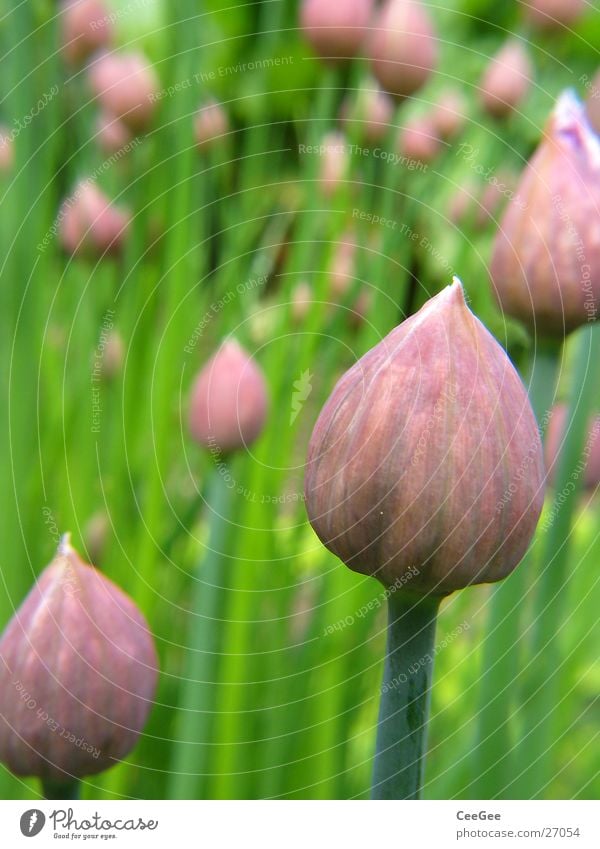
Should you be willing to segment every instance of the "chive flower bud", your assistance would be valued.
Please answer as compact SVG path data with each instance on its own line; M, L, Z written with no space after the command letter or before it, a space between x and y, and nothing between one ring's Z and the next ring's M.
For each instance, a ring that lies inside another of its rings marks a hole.
M596 319L597 301L600 296L600 244L598 237L600 226L600 139L589 125L584 108L574 94L566 92L560 98L546 127L543 139L521 177L516 194L509 202L503 215L494 246L490 270L497 297L504 311L535 329L542 335L559 338L583 324Z
M585 489L593 491L600 485L600 416L596 415L590 418L587 437L578 466L572 471L576 475L583 474L583 485ZM549 482L553 482L565 434L568 410L566 404L558 404L553 407L546 432L544 449Z
M125 757L134 746L144 726L151 707L156 684L158 664L154 644L143 616L132 600L99 571L83 562L69 543L67 535L62 541L55 558L43 572L5 630L0 643L0 759L16 775L33 776L59 783L104 771Z
M14 142L12 136L5 127L0 126L0 173L7 173L12 170L14 163Z
M467 106L464 97L459 91L452 89L448 89L443 92L432 109L431 120L438 134L443 141L448 141L458 135L463 129L466 122L467 112Z
M62 5L61 18L63 54L68 63L73 65L81 63L97 50L108 47L112 41L113 29L108 7L102 0L66 0Z
M266 384L262 372L252 359L234 339L227 339L199 373L192 387L189 415L189 426L193 438L204 446L216 449L222 453L228 453L249 445L255 441L262 431L265 422L268 404Z
M194 120L194 132L196 144L201 151L206 152L217 144L221 142L230 129L229 119L227 113L221 104L214 100L211 100L199 109Z
M374 80L368 80L355 95L349 95L342 107L340 118L349 132L364 143L370 145L380 142L384 139L393 120L394 114L394 103L388 94L380 89Z
M131 217L129 212L114 205L92 181L86 180L80 182L71 196L63 202L58 218L60 238L63 248L69 253L102 254L106 252L116 253L120 250L130 224Z
M127 125L120 119L113 116L105 112L101 112L96 123L96 137L99 145L103 152L107 154L112 154L124 151L132 141L133 137L131 132Z
M524 0L523 4L527 18L540 30L550 30L559 29L575 24L582 15L586 7L586 0Z
M370 59L373 72L384 89L399 98L409 97L424 85L437 65L438 55L438 45L429 16L419 0L386 0L377 13L367 47L367 54Z
M142 131L150 122L153 116L158 98L158 80L153 67L141 52L122 53L105 53L92 63L89 70L89 80L92 91L104 110L120 119L134 132Z
M407 121L399 137L399 153L407 159L426 164L433 162L441 154L442 144L433 121L426 117L421 117Z
M406 583L407 592L440 596L474 583L499 581L513 570L523 557L538 521L545 491L542 450L537 424L523 384L503 349L466 306L460 281L456 281L426 303L419 312L402 323L355 364L338 382L319 416L309 444L305 483L307 515L321 542L353 570L376 577L388 587Z
M533 75L533 68L526 49L519 40L509 40L491 60L486 69L480 83L480 98L483 106L488 113L496 118L505 118L521 105L529 92Z
M373 8L373 0L320 0L303 0L300 12L300 23L306 38L317 55L326 60L336 60L352 58L358 53L365 36Z

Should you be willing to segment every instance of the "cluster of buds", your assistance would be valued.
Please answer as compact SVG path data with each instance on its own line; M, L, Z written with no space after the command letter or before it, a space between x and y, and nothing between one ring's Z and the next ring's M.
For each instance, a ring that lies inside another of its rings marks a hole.
M503 349L467 307L459 280L454 282L359 360L339 381L317 420L309 446L305 483L306 506L310 522L322 542L353 570L377 577L388 587L406 578L412 593L443 595L473 583L498 581L511 572L523 557L536 526L543 503L544 481L542 450L537 424L522 382Z
M95 184L88 180L80 182L71 197L64 201L59 214L61 244L68 253L79 253L101 255L107 252L117 253L121 248L131 220L129 212L116 207Z
M154 643L143 616L131 599L97 570L82 561L65 537L52 563L43 572L7 627L0 641L0 759L17 775L38 777L58 784L100 772L114 765L131 751L143 729L151 707L156 685L158 664Z

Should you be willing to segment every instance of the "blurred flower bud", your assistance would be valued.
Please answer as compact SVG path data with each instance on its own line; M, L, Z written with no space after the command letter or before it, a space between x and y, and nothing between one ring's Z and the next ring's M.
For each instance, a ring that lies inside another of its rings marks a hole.
M229 132L230 128L229 119L227 113L221 104L212 100L200 108L195 117L194 122L194 133L197 146L204 152L208 151L216 144L222 143L224 136Z
M523 384L503 349L465 304L461 283L456 281L428 302L419 312L400 325L355 364L338 382L318 419L310 441L305 478L305 496L309 520L323 544L355 571L375 576L389 587L405 582L410 592L443 595L473 583L498 581L511 572L523 557L538 521L543 501L543 456L537 424Z
M107 514L103 511L98 511L92 515L86 524L83 531L83 537L86 554L89 558L92 564L97 565L102 562L105 550L107 538L110 530L110 522Z
M335 245L332 255L329 271L330 293L336 300L342 298L352 286L354 279L357 246L356 241L356 235L351 229L343 234Z
M487 182L481 194L475 220L476 224L483 227L494 221L508 199L514 195L518 182L517 176L507 171L500 171L491 182Z
M323 192L326 197L331 197L339 187L345 178L348 170L349 162L349 152L345 137L341 132L332 131L324 136L321 143L322 154L322 160L320 172L320 181Z
M112 380L121 373L125 353L123 340L119 332L115 329L111 329L103 332L96 350L94 361L94 375L108 381Z
M5 127L0 126L0 173L6 173L11 171L14 165L14 142L12 136Z
M310 310L313 300L313 293L311 285L306 281L302 281L293 288L291 299L292 302L291 311L293 322L300 325L306 318Z
M582 15L586 7L586 0L523 0L523 4L527 18L540 30L548 30L557 29L574 24Z
M600 288L600 139L588 124L583 106L570 91L561 96L548 122L543 140L523 173L515 196L510 200L502 218L491 261L491 275L497 296L504 311L545 335L560 337L588 321L595 320Z
M429 16L419 0L386 0L378 10L368 43L367 53L371 61L373 71L383 88L395 96L402 98L410 96L424 85L437 64L438 47Z
M431 120L425 116L407 121L399 137L399 151L406 159L428 164L435 160L440 154L442 150L442 143Z
M61 18L63 54L68 62L72 64L78 64L99 49L108 47L112 41L113 29L107 5L103 0L66 0L62 3Z
M354 329L359 329L365 322L371 309L373 301L372 292L364 287L359 293L351 309L350 318L350 323Z
M110 155L127 149L133 138L128 126L120 119L113 116L105 112L101 112L97 121L96 135L100 147L103 152Z
M434 106L431 115L431 121L437 133L441 139L447 141L458 135L463 129L466 122L467 108L465 99L461 93L456 90L450 89L443 92Z
M554 480L561 449L565 437L568 409L565 404L557 404L552 410L545 436L545 457L549 483ZM591 416L585 448L583 447L581 461L584 471L583 486L589 490L595 490L600 484L600 416Z
M469 179L462 185L457 187L451 196L449 201L447 214L450 221L455 225L459 227L465 227L472 221L479 191L479 185L473 180Z
M235 340L227 339L199 373L192 387L189 420L190 430L194 439L203 445L227 453L249 445L257 439L264 426L268 405L266 384L261 370Z
M303 0L300 12L300 23L306 38L317 55L326 60L334 60L350 58L358 53L366 34L373 6L373 0L311 0Z
M340 117L349 133L366 145L370 145L381 142L385 137L394 118L394 103L387 93L382 91L374 80L370 80L360 88L356 94L350 94L344 102Z
M530 89L533 76L533 69L527 51L520 41L514 39L507 42L491 60L486 69L480 84L479 93L482 104L486 111L495 118L504 118L522 104Z
M62 782L71 777L82 777L103 771L125 757L134 746L144 726L151 707L156 684L158 663L153 641L144 618L132 600L97 570L84 563L70 545L67 537L61 544L54 560L43 572L5 630L0 642L0 758L14 774Z
M150 122L154 113L158 94L158 80L153 67L142 53L132 53L113 54L105 53L93 62L89 69L89 76L91 88L104 110L122 120L132 131L137 132L145 128Z
M61 244L68 253L81 253L102 254L106 252L117 252L121 247L129 226L131 217L129 213L113 205L93 182L87 180L79 183L71 197L64 201L58 216Z

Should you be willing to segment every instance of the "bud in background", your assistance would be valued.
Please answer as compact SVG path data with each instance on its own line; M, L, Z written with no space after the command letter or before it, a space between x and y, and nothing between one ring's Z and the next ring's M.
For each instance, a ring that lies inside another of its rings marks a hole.
M7 173L11 171L14 165L14 142L8 130L4 126L0 126L0 173Z
M379 10L373 23L367 47L367 54L371 61L372 70L384 89L397 97L404 98L414 94L429 78L437 64L438 54L438 47L429 15L418 0L386 0Z
M132 750L145 724L156 688L158 663L153 641L144 618L132 600L97 570L83 562L70 545L67 536L60 545L56 557L44 571L6 629L0 642L0 758L16 775L33 776L59 783L97 773L113 766Z
M86 554L89 558L91 563L97 565L102 563L106 546L107 539L111 528L109 517L105 511L101 510L93 514L86 523L83 530L83 537Z
M565 436L568 408L563 404L557 404L552 410L545 437L545 459L549 483L554 480L556 473L556 468ZM595 415L591 418L585 447L580 461L584 470L583 486L588 490L595 490L600 484L600 416Z
M442 143L432 121L425 116L407 121L399 137L399 153L408 159L428 164L435 160L440 154L442 150Z
M311 285L306 281L300 281L294 288L292 292L291 299L292 304L291 309L292 318L295 324L300 324L305 320L309 313L314 297Z
M589 88L589 93L586 102L586 113L589 121L596 133L600 134L600 71L598 71L591 82Z
M525 10L525 15L538 29L545 30L559 29L576 23L578 19L582 16L586 6L585 0L523 0L522 4Z
M98 350L101 354L100 365L101 375L104 380L111 381L121 373L125 354L125 348L123 340L120 333L115 329L111 329L106 332L101 342L101 349Z
M533 68L526 49L519 40L509 40L491 60L480 83L480 99L485 110L495 118L505 118L523 103L530 89L533 76Z
M387 93L382 91L374 80L368 80L360 88L358 92L349 94L343 104L340 117L346 128L353 138L357 138L362 143L369 145L381 142L385 137L393 120L394 114L394 103Z
M467 114L467 106L465 98L458 90L448 89L441 94L433 108L430 118L437 133L442 140L448 141L460 134L465 126Z
M199 373L192 387L189 417L189 426L193 439L210 448L215 447L223 454L248 446L256 440L262 431L266 418L268 402L266 384L262 372L250 357L234 339L227 339Z
M103 152L110 155L123 150L132 142L133 138L131 131L123 121L105 112L101 112L98 118L96 126L96 136L100 147Z
M330 197L334 194L346 177L349 165L349 150L345 136L341 132L332 131L324 136L321 143L322 153L322 162L319 177L322 190L326 197Z
M306 505L310 522L322 542L353 570L375 576L387 586L410 579L410 593L443 595L473 583L497 581L511 572L523 557L536 526L543 502L543 456L537 424L522 382L503 349L466 306L460 281L456 280L363 357L339 380L317 421L310 441L305 480Z
M335 60L351 58L357 54L366 35L373 7L373 0L311 0L303 0L300 12L300 23L307 40L316 54L326 60Z
M347 229L340 237L334 248L329 269L330 293L335 300L340 299L346 294L353 284L355 272L357 245L356 232Z
M496 239L491 262L491 278L502 309L510 315L522 321L542 335L560 337L596 317L600 287L600 139L588 123L583 106L571 92L566 92L560 98L547 124L543 140L523 173L515 196L506 207Z
M214 100L212 100L200 108L195 117L194 122L194 130L195 140L198 147L202 152L206 152L212 148L215 144L219 144L230 131L230 125L227 113L221 104Z
M63 248L70 253L104 254L106 252L116 253L120 250L130 224L131 216L128 212L117 207L106 197L96 185L89 181L82 181L76 188L72 196L64 202L59 213L60 238Z
M99 49L108 47L112 43L113 31L110 15L110 10L102 0L63 0L61 12L62 40L63 54L68 62L73 65L82 63L86 58Z
M89 69L89 77L91 88L104 110L120 119L134 132L142 131L150 122L154 114L158 90L158 80L153 67L141 53L137 52L114 54L105 53L92 63Z

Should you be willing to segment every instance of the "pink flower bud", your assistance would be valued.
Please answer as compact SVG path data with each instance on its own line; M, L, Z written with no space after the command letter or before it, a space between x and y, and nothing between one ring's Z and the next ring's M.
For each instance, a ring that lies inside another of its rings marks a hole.
M291 311L293 320L296 324L300 324L305 320L309 313L314 297L311 285L307 281L302 281L295 286L291 296L292 304Z
M431 116L432 123L437 133L441 139L447 141L458 135L463 129L466 122L467 108L466 102L462 94L458 91L449 89L442 94L433 108Z
M438 48L430 18L419 0L386 0L377 13L368 45L367 51L374 72L382 87L392 94L402 98L412 95L426 82L437 64Z
M553 481L556 475L558 461L565 435L565 430L568 410L566 405L558 404L553 408L546 432L545 445L545 458L549 482ZM581 462L584 469L583 486L589 490L595 490L600 484L600 416L591 416L586 444L582 452Z
M109 46L113 36L113 29L107 5L101 0L66 0L62 4L61 18L63 53L67 61L72 64L79 64L95 51Z
M435 160L440 154L442 150L442 143L430 118L422 117L413 119L407 122L399 137L399 151L405 158L428 164Z
M7 627L0 642L0 758L16 775L35 776L60 782L69 777L82 777L103 771L125 757L134 746L146 722L156 686L158 663L153 641L144 618L132 600L97 570L83 562L66 539L60 546L56 557L43 572Z
M202 151L207 151L216 144L222 143L223 139L228 133L230 129L229 119L227 113L221 104L213 100L201 108L196 115L194 121L194 131L196 143Z
M370 82L359 89L358 93L354 96L349 95L347 100L343 104L340 117L347 129L365 144L370 145L381 142L385 137L394 118L394 103L388 94L379 89L375 81Z
M64 202L59 213L60 239L65 250L70 253L79 253L102 254L106 252L119 252L129 226L131 217L129 213L113 205L94 183L83 180L76 188L72 196Z
M6 128L0 126L0 172L7 173L11 171L14 165L14 143L10 134Z
M491 274L497 297L506 313L526 323L543 335L562 336L596 317L597 302L600 293L600 140L588 124L583 106L571 92L561 96L546 128L544 138L521 177L515 197L510 200L502 218L491 261Z
M91 89L105 111L122 120L133 132L138 132L149 124L155 111L158 89L158 80L153 67L142 54L133 52L120 54L103 54L90 66L89 75Z
M597 134L600 134L600 71L598 71L589 85L589 93L586 102L586 114L591 125Z
M258 438L264 426L268 405L266 384L261 370L235 340L230 339L225 341L199 373L192 387L189 420L190 430L194 439L203 445L226 453L248 446Z
M352 286L354 281L357 248L356 241L356 234L349 229L341 236L339 241L335 246L332 255L329 272L330 284L330 293L336 299L342 298Z
M349 160L349 151L345 137L342 133L334 131L324 135L321 144L322 154L322 162L320 172L320 181L323 192L326 197L331 197L339 187L345 178L348 170Z
M545 30L557 29L574 24L582 15L586 7L586 0L521 0L527 17L538 29Z
M123 121L105 112L101 112L98 118L96 134L100 148L108 155L123 151L127 149L133 138L131 131Z
M480 98L483 106L490 115L497 118L504 118L522 104L530 89L533 76L533 69L527 51L521 42L516 40L508 41L490 62L484 74L480 84Z
M373 6L373 0L311 0L303 0L300 12L300 23L306 37L315 53L324 59L333 60L351 58L358 53L367 31Z
M305 483L306 506L310 521L321 542L355 571L378 577L387 587L403 581L411 592L443 595L473 583L498 581L512 571L523 557L537 523L543 502L543 459L538 429L524 386L503 349L466 306L460 281L456 280L364 356L339 380L317 421L309 445Z

